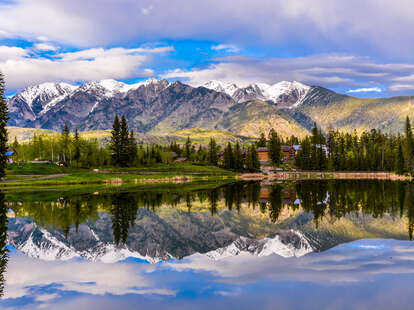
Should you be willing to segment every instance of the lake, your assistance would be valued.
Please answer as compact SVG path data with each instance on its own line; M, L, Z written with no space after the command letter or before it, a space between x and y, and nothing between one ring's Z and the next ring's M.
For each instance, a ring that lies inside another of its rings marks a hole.
M409 183L373 180L325 180L277 183L241 182L227 184L197 183L169 185L72 187L51 189L30 189L10 190L0 193L0 249L0 309L251 309L255 307L262 309L412 309L414 274L414 185Z

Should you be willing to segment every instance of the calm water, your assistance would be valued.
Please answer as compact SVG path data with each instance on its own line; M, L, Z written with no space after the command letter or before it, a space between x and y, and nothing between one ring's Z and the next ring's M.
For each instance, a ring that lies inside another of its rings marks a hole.
M414 277L414 245L412 241L414 225L414 184L379 181L306 181L268 185L257 183L237 183L219 186L212 183L138 188L106 187L46 190L10 191L0 194L0 201L4 208L0 215L0 247L6 246L7 250L0 252L0 309L158 309L251 309L255 307L266 309L412 309Z

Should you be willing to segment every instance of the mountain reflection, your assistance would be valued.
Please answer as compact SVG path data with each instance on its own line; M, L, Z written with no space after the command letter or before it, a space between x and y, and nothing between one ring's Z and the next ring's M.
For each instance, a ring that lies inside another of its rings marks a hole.
M83 250L82 255L93 256L93 252L99 253L108 252L110 244L138 253L142 256L163 259L172 257L181 258L197 252L204 253L228 246L240 237L257 240L278 234L278 239L286 244L295 239L289 231L300 232L314 251L322 251L341 243L367 237L406 239L412 240L414 227L414 185L402 182L345 180L329 181L322 180L291 183L263 184L256 182L238 182L217 187L210 184L197 186L119 189L104 188L92 193L84 192L45 192L7 193L4 213L8 211L13 213L14 218L9 224L9 241L17 248L25 246L29 237L39 244L44 244L45 232L66 246L56 250L55 256L69 258ZM1 224L3 228L0 240L4 249L6 234L7 216L3 215ZM6 261L7 254L3 249L1 261ZM1 263L2 271L6 264Z

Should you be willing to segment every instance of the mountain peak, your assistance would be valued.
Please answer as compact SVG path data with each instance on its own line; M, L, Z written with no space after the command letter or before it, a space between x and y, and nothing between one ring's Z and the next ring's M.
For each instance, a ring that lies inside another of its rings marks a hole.
M15 96L18 96L26 102L31 109L35 100L49 101L63 95L65 95L75 90L77 87L73 85L67 83L61 82L47 82L25 88L22 92L19 93Z

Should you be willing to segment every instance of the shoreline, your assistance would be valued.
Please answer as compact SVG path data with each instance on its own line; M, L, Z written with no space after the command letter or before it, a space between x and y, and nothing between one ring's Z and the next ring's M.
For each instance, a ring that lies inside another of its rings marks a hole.
M398 175L392 172L341 172L319 171L297 171L293 172L288 171L284 172L280 172L268 174L258 173L249 173L241 174L235 178L246 181L258 181L267 180L271 181L286 180L319 180L330 179L328 180L337 179L353 179L368 180L372 179L381 180L404 181L411 181L413 177L406 175Z

